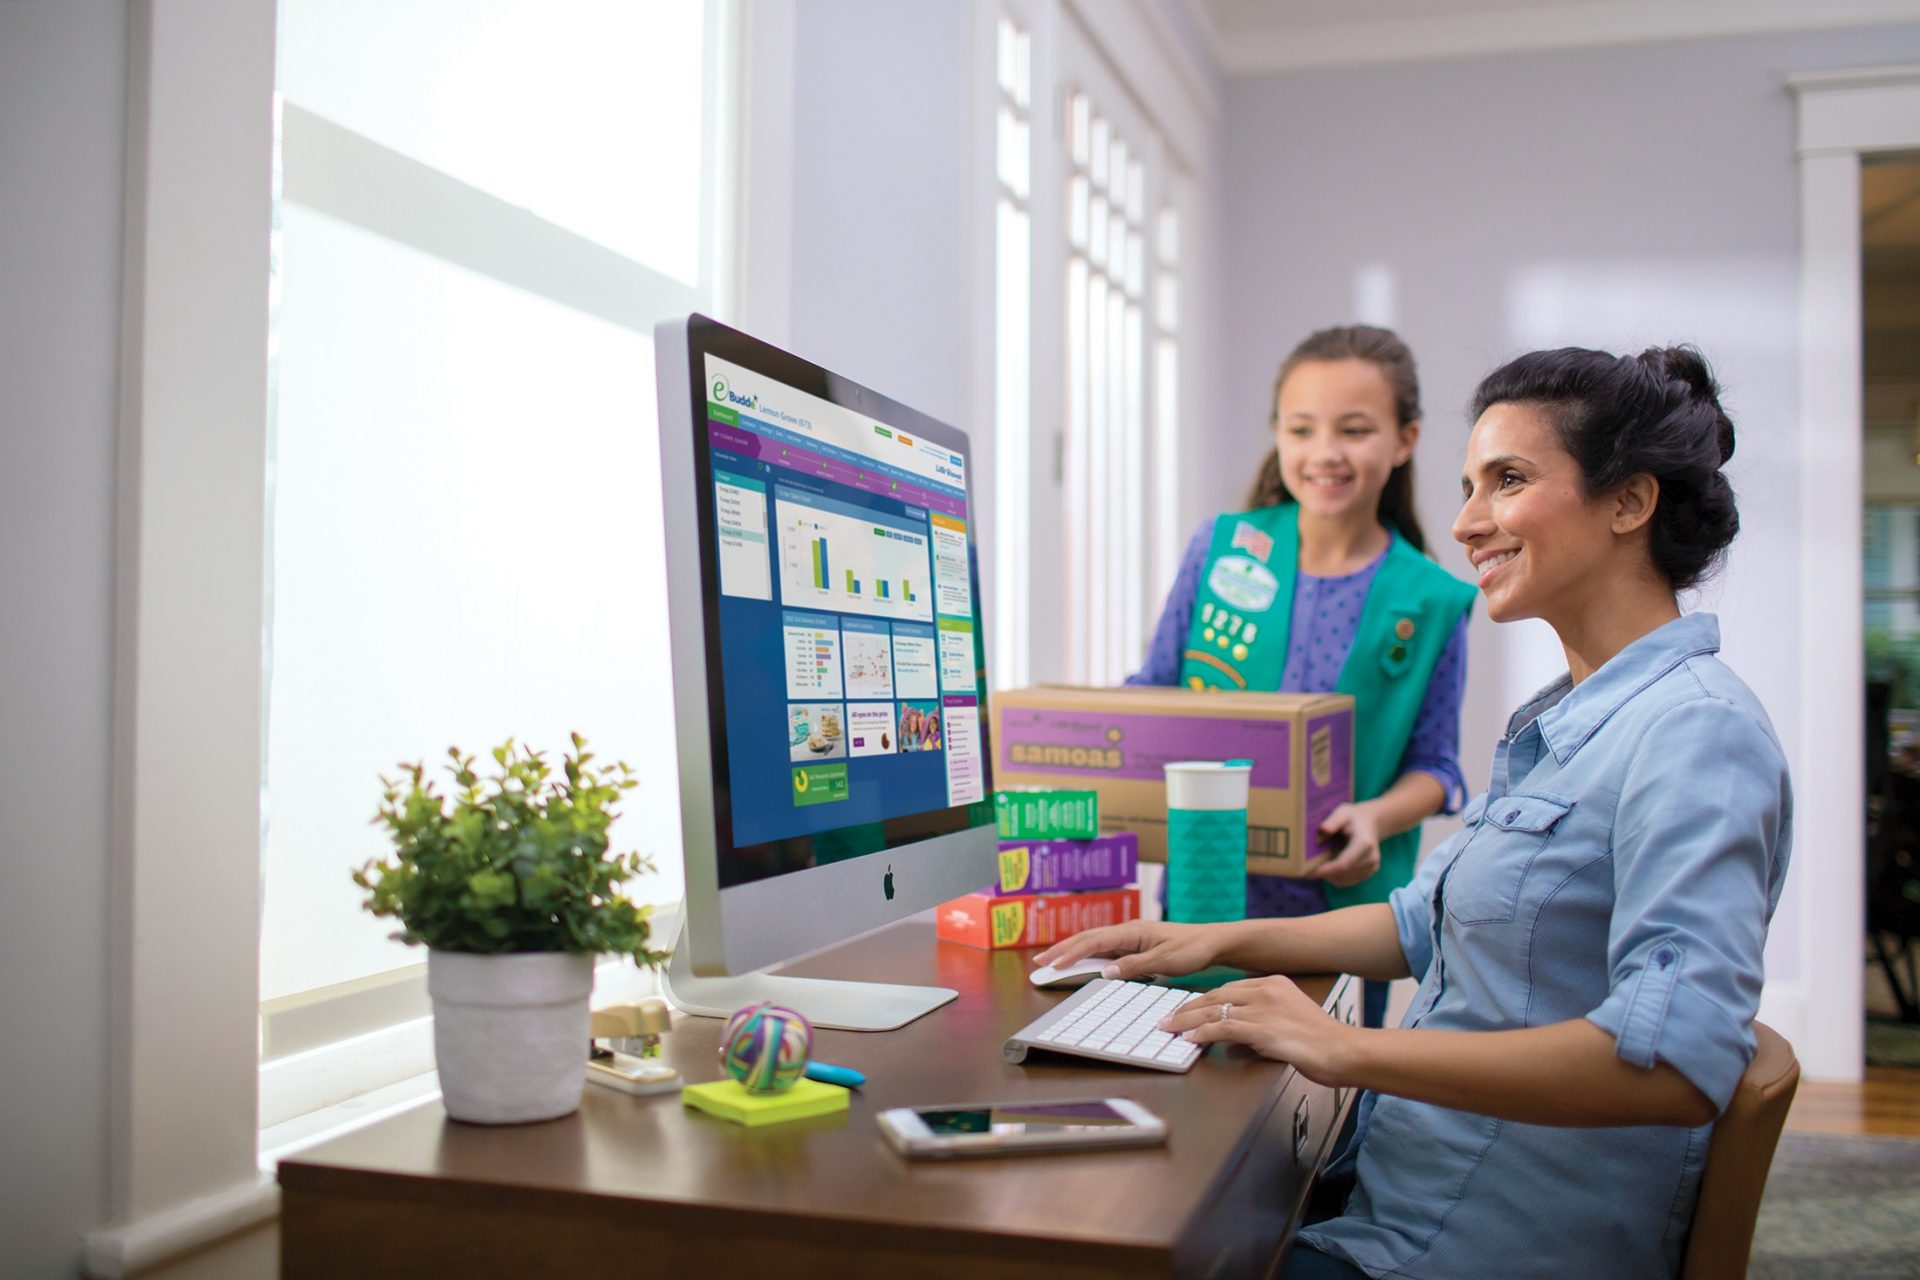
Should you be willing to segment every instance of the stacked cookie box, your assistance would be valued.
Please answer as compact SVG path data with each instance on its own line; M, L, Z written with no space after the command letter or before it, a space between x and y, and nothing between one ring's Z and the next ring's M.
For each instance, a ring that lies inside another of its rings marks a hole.
M940 938L989 949L1043 947L1088 928L1135 920L1140 914L1139 887L1134 883L1138 864L1138 838L1134 832L1099 832L1097 793L1093 790L1033 789L1000 790L995 797L999 841L998 874L993 885L943 904L935 913Z

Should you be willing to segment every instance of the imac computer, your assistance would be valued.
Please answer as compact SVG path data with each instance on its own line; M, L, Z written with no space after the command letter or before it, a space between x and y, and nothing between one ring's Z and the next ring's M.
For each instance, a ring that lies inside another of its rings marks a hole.
M794 1008L820 1026L872 1031L897 1027L954 998L954 991L873 981L833 982L765 974L762 970L976 889L994 879L996 850L987 731L985 661L973 502L977 481L964 434L875 391L700 315L663 323L655 331L674 707L660 726L677 737L686 884L684 923L665 976L668 997L685 1012L722 1016L763 998Z

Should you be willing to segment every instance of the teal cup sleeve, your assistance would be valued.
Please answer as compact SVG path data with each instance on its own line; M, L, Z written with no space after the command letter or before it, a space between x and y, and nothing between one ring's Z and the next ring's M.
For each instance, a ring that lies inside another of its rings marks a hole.
M1242 920L1246 915L1247 810L1243 809L1168 810L1168 918L1176 923L1200 923Z

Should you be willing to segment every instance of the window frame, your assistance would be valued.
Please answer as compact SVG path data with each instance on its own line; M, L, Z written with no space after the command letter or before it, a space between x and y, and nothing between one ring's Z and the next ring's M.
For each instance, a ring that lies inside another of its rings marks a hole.
M296 1084L262 1074L260 962L269 390L268 361L278 11L275 6L232 6L216 0L135 0L130 4L116 547L107 1018L109 1071L107 1215L83 1243L88 1275L133 1275L274 1218L279 1191L261 1161L262 1093L324 1098L341 1061L384 1056L398 1085L430 1022L403 1020L362 1039L324 1045L333 1058ZM736 313L743 290L739 177L747 48L742 0L714 0L709 21L720 29L708 96L724 143L702 197L706 222L719 228L702 254L717 314ZM604 966L602 999L650 991L650 979L625 964ZM670 935L678 910L665 910L658 921Z
M714 136L703 151L712 158L700 184L703 232L699 286L686 284L292 103L281 102L282 199L509 287L651 338L656 321L696 310L723 314L732 309L738 209L736 201L741 40L737 0L711 0L706 5L707 64L703 87ZM342 1106L371 1093L425 1100L437 1095L425 966L422 962L262 1003L259 1118L263 1163L335 1130L312 1122L315 1112L342 1109L342 1123L369 1109ZM622 961L601 964L595 987L599 1003L655 992L655 983ZM276 1052L290 1040L295 1052Z

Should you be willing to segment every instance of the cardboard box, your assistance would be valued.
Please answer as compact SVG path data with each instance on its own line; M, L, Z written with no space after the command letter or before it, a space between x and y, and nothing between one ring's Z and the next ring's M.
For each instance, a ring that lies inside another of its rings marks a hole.
M1097 793L1083 785L1070 784L1066 787L1004 788L996 792L995 801L998 837L1003 840L1036 839L1092 839L1100 833Z
M995 783L1000 786L1091 787L1098 792L1101 830L1137 832L1141 859L1165 861L1167 826L1163 765L1176 760L1251 759L1248 871L1258 874L1298 875L1315 847L1317 826L1335 807L1352 799L1353 699L1345 694L1282 694L1191 690L1161 687L1084 688L1065 686L1039 686L995 694L990 703Z
M989 891L1001 897L1054 892L1072 892L1123 887L1133 883L1137 873L1138 838L1133 832L1114 832L1091 840L1001 841L999 853L999 877Z
M1139 889L1131 887L1119 890L999 898L987 889L955 899L936 908L937 936L943 939L988 949L1044 947L1086 929L1125 922L1139 917Z

